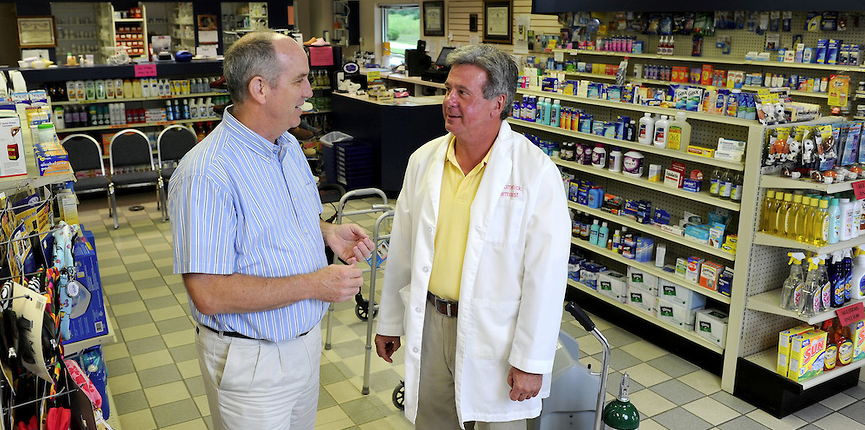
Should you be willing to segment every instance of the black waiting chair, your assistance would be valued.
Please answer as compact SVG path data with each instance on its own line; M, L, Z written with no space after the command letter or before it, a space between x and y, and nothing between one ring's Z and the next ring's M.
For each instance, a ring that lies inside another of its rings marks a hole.
M101 146L93 137L83 134L72 134L63 139L61 143L68 155L68 159L76 178L74 188L75 194L81 194L105 191L111 208L110 202L113 191L110 180L105 171L104 166Z
M154 164L152 151L148 137L141 131L134 129L124 129L115 134L110 141L109 152L110 168L112 187L134 187L156 185L158 208L162 210L163 221L167 221L167 210L165 206L162 177ZM114 192L110 194L115 229L119 228Z
M161 173L163 180L166 184L172 175L178 162L188 151L192 149L197 142L197 137L195 133L186 126L178 125L173 125L163 130L158 136L157 143L158 167Z

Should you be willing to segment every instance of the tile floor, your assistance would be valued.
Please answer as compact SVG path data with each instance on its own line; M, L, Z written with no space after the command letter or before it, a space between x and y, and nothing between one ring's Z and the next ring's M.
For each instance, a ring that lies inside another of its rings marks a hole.
M170 225L161 221L155 202L155 193L119 195L120 230L113 230L104 198L83 199L79 209L81 222L95 234L103 284L110 319L117 341L104 347L109 376L109 387L113 397L112 421L122 430L176 429L193 430L210 428L210 416L199 371L187 298L180 276L172 273L172 247ZM666 428L687 430L710 429L865 429L865 383L780 420L720 390L720 378L596 316L593 320L613 344L612 367L608 392L617 391L622 372L627 371L631 377L632 401L642 413L641 430ZM389 365L373 355L371 363L370 395L361 395L367 325L355 316L353 302L336 305L333 315L332 349L323 351L321 363L321 387L316 429L354 429L377 430L413 428L392 404L391 396L403 373L402 365ZM599 366L600 346L566 314L562 329L578 338L584 364ZM371 230L375 216L367 214L354 219ZM127 207L144 202L145 211L131 212ZM371 203L359 201L348 207L369 208ZM396 362L402 363L402 355L397 353Z

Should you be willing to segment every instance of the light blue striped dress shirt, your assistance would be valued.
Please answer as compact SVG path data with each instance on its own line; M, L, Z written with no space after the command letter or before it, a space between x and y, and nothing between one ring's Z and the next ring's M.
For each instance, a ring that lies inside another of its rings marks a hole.
M174 273L232 274L236 273L267 277L282 277L313 272L327 266L319 220L322 209L319 194L308 164L296 139L286 131L274 145L242 124L226 109L221 123L183 158L170 180L169 191L169 206L174 243ZM318 300L305 300L274 310L240 314L203 315L189 299L192 315L199 323L218 330L237 332L249 337L277 342L294 338L312 329L325 314L328 304Z

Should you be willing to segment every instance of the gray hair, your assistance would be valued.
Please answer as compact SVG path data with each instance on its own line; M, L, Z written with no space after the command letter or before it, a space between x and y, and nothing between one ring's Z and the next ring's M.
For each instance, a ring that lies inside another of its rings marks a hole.
M519 76L518 66L512 56L490 45L466 45L456 49L447 56L447 66L470 64L481 68L487 72L487 81L483 89L483 95L485 99L492 100L502 94L506 95L506 102L499 119L504 120L510 116L513 108Z
M280 34L270 31L256 31L247 34L231 45L224 55L223 70L230 97L234 103L242 104L248 96L248 85L255 76L259 76L272 85L278 85L279 77L282 72L282 65L278 58L273 42Z

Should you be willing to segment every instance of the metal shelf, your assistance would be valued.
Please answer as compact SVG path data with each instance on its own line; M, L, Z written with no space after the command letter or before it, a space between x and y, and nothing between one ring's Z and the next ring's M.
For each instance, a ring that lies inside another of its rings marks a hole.
M111 324L110 319L106 319L106 325L107 331L106 333L95 337L82 340L72 343L64 343L63 346L65 356L73 355L93 346L114 343L116 340L112 324Z
M669 332L708 349L719 354L723 354L724 349L697 334L693 331L688 331L682 330L657 318L645 312L628 305L606 295L600 293L584 284L568 279L568 285L578 289L622 310L644 319Z
M761 126L757 120L749 120L716 114L680 110L676 109L651 106L591 98L546 91L542 91L536 87L527 89L518 87L517 92L521 94L540 96L546 97L553 96L562 100L578 103L606 107L616 109L628 110L642 113L649 112L658 114L675 116L677 112L685 112L688 119L692 119L746 127L755 126Z
M203 93L196 93L173 95L150 97L126 98L103 99L67 101L51 101L51 106L74 105L111 103L126 102L149 101L153 101L188 98L203 97L228 96L228 92L207 92Z
M692 62L744 65L785 68L794 68L818 70L835 71L856 72L865 73L865 67L807 63L794 63L771 61L766 61L750 60L719 57L704 57L682 56L664 55L643 53L639 54L632 53L599 51L572 49L557 49L552 52L562 52L566 54L577 55L581 54L587 55L652 59L694 63Z
M744 171L744 162L735 162L704 157L678 150L657 147L653 145L646 145L634 142L610 138L592 134L539 124L534 122L525 121L512 118L508 118L508 122L512 125L553 133L572 138L574 138L626 148L648 153L652 153L681 160L691 161L696 163L721 167L732 170Z
M732 262L735 261L735 254L727 251L684 238L685 237L665 232L660 229L649 224L643 224L626 217L617 215L596 209L570 201L568 203L570 208L584 212L600 218L626 226L631 229L643 232L699 251L719 257Z
M663 182L650 182L647 178L643 177L638 178L627 176L621 173L611 172L607 169L601 169L555 158L551 158L555 164L574 170L580 171L592 175L599 176L618 181L691 200L700 202L715 206L732 210L737 212L741 210L741 205L729 200L725 200L712 196L708 191L694 192L686 191L679 188L674 188L663 185Z
M832 194L852 190L852 181L828 184L813 182L807 179L794 179L780 176L768 175L762 175L760 182L760 188L791 189L816 190L825 193Z
M865 244L865 235L860 235L859 237L829 245L821 246L805 243L798 242L790 239L776 236L760 232L754 233L753 243L759 245L802 250L812 252L818 254L829 254L837 251L851 248Z
M773 348L745 357L745 359L752 363L761 367L794 385L800 386L802 390L806 390L833 379L834 378L859 369L865 365L865 360L859 360L845 366L836 366L833 370L825 371L819 375L801 382L797 382L789 379L784 376L777 374L777 348Z
M587 72L565 72L565 76L572 76L590 78L594 79L598 79L615 80L617 76L615 75L599 74Z
M24 175L12 177L0 178L0 190L7 190L15 188L22 188L29 185L34 188L38 188L49 185L59 183L76 180L74 175L71 171L63 174L44 176L30 176ZM30 172L28 168L28 175Z
M99 130L117 130L129 128L137 128L159 126L168 126L176 124L185 124L198 122L215 121L221 119L218 117L208 117L204 118L186 119L180 120L155 122L135 123L128 124L108 125L93 126L70 128L57 129L57 133L64 133Z
M640 78L630 78L628 82L639 83L643 83L655 85L685 85L695 87L706 88L711 87L725 89L729 89L731 87L710 85L706 85L698 83L677 82ZM813 92L794 90L784 87L779 88L788 90L791 95L796 96L815 98L824 98L828 99L829 95L825 92ZM740 89L750 91L757 91L763 89L771 89L775 87L769 87L750 85L743 85Z
M710 290L696 283L690 282L675 274L658 268L650 264L640 263L635 260L626 258L618 253L596 246L592 245L587 241L571 237L571 243L589 251L593 252L650 274L677 284L720 302L730 304L730 297L721 294L716 291Z
M808 318L800 316L794 311L784 309L779 306L781 293L781 288L768 291L767 292L748 297L746 307L751 310L797 319L810 325L814 325L831 319L835 317L837 309L833 308L825 312L820 313ZM865 300L852 300L844 305L844 307L857 303L865 301Z
M115 24L116 23L127 23L144 22L144 18L123 18L119 19L114 19Z

